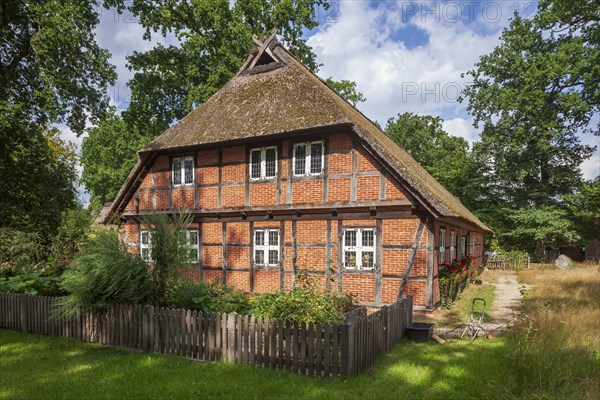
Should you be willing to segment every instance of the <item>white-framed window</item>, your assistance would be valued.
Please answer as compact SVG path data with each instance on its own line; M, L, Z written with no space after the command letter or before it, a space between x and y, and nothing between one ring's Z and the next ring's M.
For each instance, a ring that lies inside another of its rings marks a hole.
M199 259L199 237L198 230L189 229L185 231L185 240L187 256L187 263L197 263Z
M293 162L293 171L295 176L319 175L323 173L324 157L324 148L322 140L315 142L299 143L294 145Z
M277 147L267 147L265 148L258 148L250 150L250 158L249 175L251 180L268 179L275 178L277 173Z
M276 266L279 264L280 256L280 248L279 244L280 238L280 233L278 229L256 229L254 232L254 264L258 266Z
M146 262L152 262L152 252L151 245L152 231L142 230L140 233L140 255L142 259Z
M356 269L373 269L375 265L376 247L375 249L376 236L375 229L371 228L354 228L350 229L345 229L343 236L343 246L344 264L345 268Z
M446 231L445 227L440 229L439 238L439 264L444 264L445 262L445 251L446 243L445 245L446 235Z
M181 157L173 158L172 163L172 180L173 186L180 186L189 185L194 182L194 160L193 156L187 156Z
M450 262L452 262L455 258L456 240L456 236L455 231L451 230L450 233Z

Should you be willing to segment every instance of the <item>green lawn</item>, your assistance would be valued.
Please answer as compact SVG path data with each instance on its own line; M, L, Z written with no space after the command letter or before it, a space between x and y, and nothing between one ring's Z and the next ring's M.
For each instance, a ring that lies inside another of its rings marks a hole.
M489 341L479 340L473 343L456 341L444 346L435 343L419 344L406 341L401 343L391 352L383 356L373 371L348 379L309 378L255 367L218 363L197 362L173 356L135 353L67 339L28 334L7 330L0 330L0 399L31 398L74 398L78 399L99 398L135 399L140 398L209 398L278 399L282 398L337 399L381 399L432 398L445 399L494 398L499 393L509 394L503 386L508 384L510 364L505 351L509 339Z

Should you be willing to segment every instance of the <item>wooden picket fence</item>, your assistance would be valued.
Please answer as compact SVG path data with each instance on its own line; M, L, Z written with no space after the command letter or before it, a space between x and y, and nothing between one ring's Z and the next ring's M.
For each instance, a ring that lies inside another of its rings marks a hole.
M317 323L302 323L246 316L234 313L224 314L136 305L116 305L104 310L79 313L71 319L57 317L55 310L59 298L6 293L0 293L0 327L69 338L144 351L178 355L198 360L213 361L221 360L289 371L297 374L313 376L348 376L361 372L374 364L378 355L388 351L404 337L407 325L412 321L412 297L408 296L395 304L383 307L376 312L356 319L348 324L332 325Z

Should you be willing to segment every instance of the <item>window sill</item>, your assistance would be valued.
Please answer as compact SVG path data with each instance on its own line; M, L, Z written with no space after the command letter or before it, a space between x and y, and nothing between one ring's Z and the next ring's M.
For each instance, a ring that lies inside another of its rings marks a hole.
M353 268L343 267L343 272L349 273L362 274L371 274L375 272L376 271L376 267L368 269L364 268Z

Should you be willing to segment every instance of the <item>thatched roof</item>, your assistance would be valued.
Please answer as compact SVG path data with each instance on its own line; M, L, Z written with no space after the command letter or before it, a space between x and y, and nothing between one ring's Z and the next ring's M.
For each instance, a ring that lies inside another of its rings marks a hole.
M278 60L274 63L256 66L252 70L245 69L249 62L245 64L237 75L213 96L151 142L140 152L141 156L160 151L180 149L231 141L342 125L348 126L391 167L411 192L429 206L430 210L442 217L457 218L467 221L486 231L491 231L439 183L406 152L396 144L371 121L337 94L324 82L298 61L278 43L272 42L270 48ZM126 192L125 186L132 183L136 167L113 204L113 212L117 210ZM137 165L138 172L142 165Z

